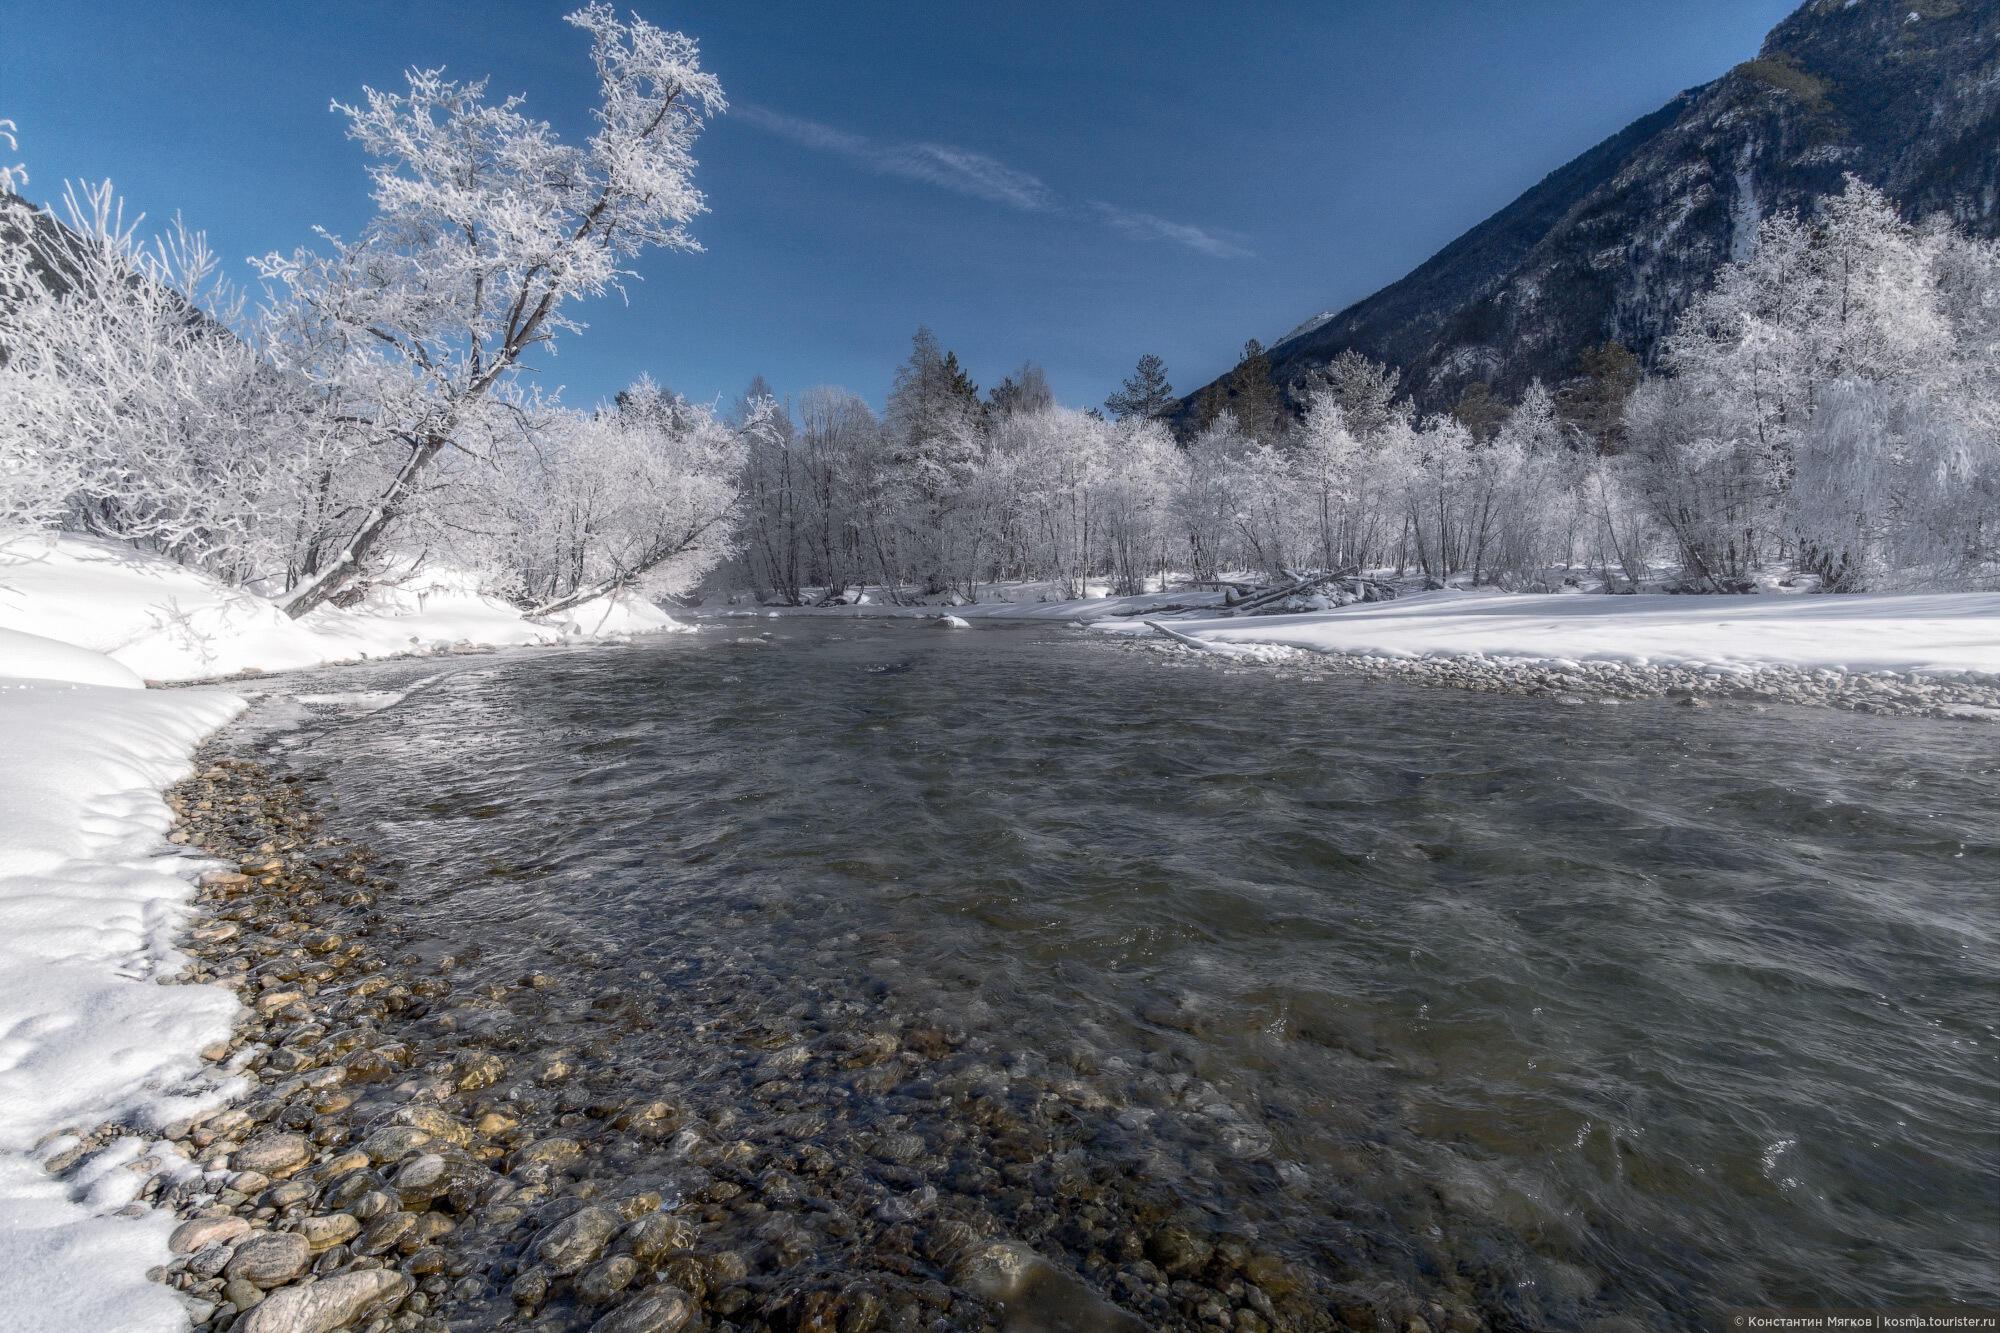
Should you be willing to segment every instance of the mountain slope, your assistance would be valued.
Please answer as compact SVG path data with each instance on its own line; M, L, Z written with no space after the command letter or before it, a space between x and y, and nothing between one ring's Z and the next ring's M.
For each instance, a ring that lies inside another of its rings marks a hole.
M1311 372L1350 348L1403 369L1402 387L1426 410L1449 406L1469 382L1484 381L1511 398L1535 378L1555 384L1568 376L1585 347L1613 338L1649 358L1656 341L1723 263L1746 252L1761 219L1783 208L1808 211L1851 172L1883 188L1913 217L1941 211L1977 234L1994 235L2000 224L2000 0L1811 0L1769 34L1758 57L1668 103L1565 165L1401 280L1269 349L1275 380L1292 396ZM1178 410L1185 424L1199 391Z

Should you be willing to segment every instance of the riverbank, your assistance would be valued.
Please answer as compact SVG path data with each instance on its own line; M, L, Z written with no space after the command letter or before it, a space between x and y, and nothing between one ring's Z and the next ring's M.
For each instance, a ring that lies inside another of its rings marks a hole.
M271 601L183 566L115 543L70 535L0 533L0 656L11 663L37 649L36 640L67 644L108 658L147 683L182 683L392 657L429 655L478 648L544 646L683 629L656 606L637 598L600 599L550 621L529 621L503 600L481 593L472 576L446 569L414 569L395 586L375 585L350 607L325 606L298 620L291 620ZM9 664L0 673L26 677L33 672Z
M1040 1316L1085 1333L1203 1326L1211 1308L1237 1329L1419 1328L1474 1333L1487 1325L1462 1296L1421 1297L1381 1279L1331 1291L1277 1256L1096 1178L1075 1178L1067 1202L1013 1203L1016 1232L1035 1235L1037 1214L1070 1212L1117 1287L1122 1309L971 1201L1018 1193L1019 1164L1086 1138L1107 1107L1072 1089L1057 1123L1030 1125L975 1102L954 1113L946 1200L930 1187L938 1119L850 1141L839 1126L793 1111L775 1120L726 1106L732 1096L778 1105L829 1076L909 1102L925 1082L975 1089L989 1078L977 1038L928 1028L844 1027L785 1041L765 1032L746 1051L734 1034L714 1033L710 1081L724 1108L673 1098L603 1062L604 1050L534 1041L529 1032L581 1020L608 1035L646 1024L638 999L597 988L588 976L522 975L510 985L464 983L456 957L411 951L367 852L327 834L297 778L214 752L170 797L188 844L236 867L203 876L188 980L235 990L243 1013L217 1060L248 1085L244 1098L165 1127L165 1148L193 1165L147 1177L138 1196L180 1217L158 1279L182 1295L198 1329L266 1333L338 1327L443 1331L449 1319L607 1333L670 1333L704 1316L763 1326L839 1330L1026 1327Z
M1524 594L1449 589L1328 611L1225 619L1188 602L1220 603L1221 594L1161 594L1040 602L989 602L948 608L964 622L1049 621L1072 624L1153 649L1499 693L1544 694L1581 699L1685 698L1698 703L1725 698L1834 707L1889 715L2000 721L2000 593L1715 596ZM938 617L938 608L870 606L782 611L801 615Z
M10 656L3 666L71 672L87 681L0 679L0 1287L48 1333L183 1329L186 1318L165 1290L145 1280L145 1268L164 1252L169 1219L133 1205L147 1175L186 1167L156 1142L160 1127L178 1116L220 1104L233 1090L227 1072L209 1073L200 1053L228 1036L237 1006L227 993L212 987L168 985L184 961L177 946L192 894L192 863L168 855L169 814L159 791L185 774L194 745L242 709L242 700L222 692L146 692L120 667L92 654L46 652L31 663ZM122 1126L117 1138L87 1138L78 1133L108 1122Z
M539 626L447 575L373 594L365 604L289 622L270 603L169 563L100 541L16 537L0 546L0 1128L0 1285L35 1311L44 1333L184 1330L187 1314L145 1271L166 1258L169 1220L138 1198L142 1186L195 1170L160 1133L168 1124L239 1095L239 1072L202 1058L228 1036L240 1006L224 988L186 982L183 931L200 863L167 840L171 814L160 793L187 774L195 746L245 707L237 694L207 690L147 691L146 683L261 674L323 663L568 643L682 628L650 606L606 605L594 619Z

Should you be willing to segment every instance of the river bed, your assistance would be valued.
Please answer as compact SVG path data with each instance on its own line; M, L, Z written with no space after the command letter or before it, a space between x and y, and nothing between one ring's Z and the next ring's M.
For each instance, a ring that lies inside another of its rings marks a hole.
M368 667L274 681L301 724L246 741L311 789L339 832L380 852L395 887L383 897L423 969L448 965L460 988L552 979L507 1034L529 1052L572 1052L625 1089L682 1104L699 1123L768 1154L738 1248L775 1270L867 1265L879 1232L957 1225L1024 1241L1099 1294L1155 1323L1293 1324L1245 1296L1263 1262L1303 1309L1386 1288L1498 1327L1701 1327L1726 1308L1993 1302L2000 1185L1993 1053L2000 1013L2000 751L1990 725L1825 712L1476 696L1381 681L1192 662L1035 624L946 632L912 621L729 620L631 647ZM821 1208L801 1162L816 1152L854 1164L853 1198ZM849 1221L771 1230L790 1197L800 1218Z

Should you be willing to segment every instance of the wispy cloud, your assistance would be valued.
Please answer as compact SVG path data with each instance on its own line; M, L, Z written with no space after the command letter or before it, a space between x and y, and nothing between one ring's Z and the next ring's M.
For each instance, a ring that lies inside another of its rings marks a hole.
M1252 253L1229 235L1099 201L1073 206L1038 177L982 153L958 146L931 142L881 143L839 128L753 104L733 107L734 117L805 147L842 157L879 174L902 177L1028 213L1093 220L1139 238L1176 243L1217 258L1247 258Z
M1139 238L1171 241L1218 258L1247 258L1253 253L1228 235L1187 223L1178 222L1145 212L1128 210L1102 201L1095 201L1088 206L1094 214L1108 225Z
M883 150L880 158L883 169L1027 212L1057 211L1060 203L1052 190L1032 174L1012 168L984 154L954 146L931 143L914 143Z

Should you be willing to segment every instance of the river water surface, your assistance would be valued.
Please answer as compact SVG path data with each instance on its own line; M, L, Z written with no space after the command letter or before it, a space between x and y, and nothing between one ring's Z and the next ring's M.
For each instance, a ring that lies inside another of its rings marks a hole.
M699 633L623 648L377 668L286 688L410 691L398 701L319 695L289 761L324 779L337 824L394 863L399 914L477 977L588 973L593 993L626 996L649 1016L599 1052L632 1081L670 1084L724 1123L779 1118L836 1153L914 1132L882 1179L911 1217L968 1198L1019 1233L1071 1168L1112 1174L1156 1207L1280 1253L1315 1282L1456 1291L1500 1327L1699 1327L1727 1306L1857 1306L1993 1302L2000 1195L1995 1080L2000 1013L2000 736L1991 727L1805 710L1551 703L1260 668L1224 668L1046 626L943 632L910 621L713 620ZM956 1052L943 1080L1064 1110L1033 1152L972 1161L952 1100L930 1084L784 1071L774 1085L770 1054L840 1029L931 1033ZM1035 1243L1121 1300L1147 1262L1102 1224L1065 1222L1058 1198Z

